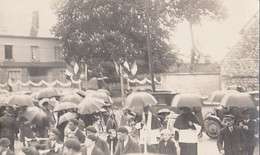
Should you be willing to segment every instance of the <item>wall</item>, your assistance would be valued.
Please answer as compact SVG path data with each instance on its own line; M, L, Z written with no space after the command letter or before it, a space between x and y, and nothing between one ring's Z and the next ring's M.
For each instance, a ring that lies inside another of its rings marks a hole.
M40 38L24 37L0 36L0 62L6 61L5 60L5 50L4 46L7 45L13 45L13 58L15 62L31 62L31 46L38 46L39 51L40 55L40 62L51 62L55 61L55 47L59 47L59 44L58 39L50 38Z
M221 88L220 74L218 73L171 73L165 75L163 83L163 87L168 90L173 90L177 92L182 92L197 93L201 95L202 96L207 96L212 92L215 90L220 90Z

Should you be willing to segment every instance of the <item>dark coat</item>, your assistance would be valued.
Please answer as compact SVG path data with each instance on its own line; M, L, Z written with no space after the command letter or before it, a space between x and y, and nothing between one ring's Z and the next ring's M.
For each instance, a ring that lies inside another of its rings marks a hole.
M247 141L246 142L246 146L244 147L249 148L256 146L257 142L257 140L254 134L255 134L255 129L256 123L255 121L250 119L248 122L244 121L243 124L247 126L248 126L248 130L244 129L243 130L244 133Z
M5 115L0 118L0 138L8 138L10 141L11 142L10 147L11 150L14 150L14 138L16 133L18 133L19 128L19 124L15 119L14 117L7 115Z
M107 134L108 133L110 129L114 129L117 130L118 126L117 122L116 122L115 118L109 118L106 125L107 126L106 129Z
M125 147L124 148L124 144L123 142L119 142L116 147L116 149L114 153L114 155L121 155L133 153L139 153L141 152L140 149L139 145L135 142L134 141L133 139L129 137L129 141L127 143Z
M101 150L101 149L96 146L95 146L92 151L91 155L104 155L104 154ZM85 147L83 147L81 153L82 151L82 155L87 155L87 148Z
M167 143L165 146L165 141L164 139L160 141L158 147L158 151L156 151L160 154L176 155L177 155L175 143L170 139L168 139Z
M82 132L82 131L78 129L76 133L75 134L75 135L79 140L82 144L83 143L85 142L85 136Z
M95 143L95 144L99 149L100 147L100 149L104 154L105 155L110 155L110 152L107 142L102 139L101 140L98 136L97 139Z
M5 115L0 118L0 138L5 138L14 139L14 134L18 132L19 127L17 126L19 126L17 121L16 121L14 117L7 115Z
M225 155L240 155L244 149L245 148L243 148L245 144L244 144L246 140L245 136L242 130L242 129L239 128L235 126L233 128L232 134L229 130L228 127L223 128L220 132L220 134L217 140L217 146L219 151L224 149L225 153ZM223 144L224 142L224 146L223 148Z

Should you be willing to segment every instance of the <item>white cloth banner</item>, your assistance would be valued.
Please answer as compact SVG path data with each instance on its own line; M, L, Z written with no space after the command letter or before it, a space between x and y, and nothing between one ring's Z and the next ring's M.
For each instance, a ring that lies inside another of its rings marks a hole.
M149 79L145 77L143 80L138 80L137 78L133 79L129 79L130 84L131 83L135 83L142 84L149 83L150 85L151 81L150 79L149 81ZM161 85L163 80L162 76L160 81L158 81L155 77L154 80L156 83Z
M81 82L80 78L79 80L75 80L71 79L72 80L66 83L63 83L57 80L54 81L49 83L50 82L47 82L43 80L39 81L41 82L36 83L31 81L31 80L27 82L24 83L19 80L13 83L12 82L12 86L15 86L20 85L24 87L30 86L31 85L37 87L44 85L48 86L52 86L52 87L58 84L61 86L66 87L68 87L72 85L73 84L80 84ZM5 87L7 86L7 82L3 84L0 83L0 87Z

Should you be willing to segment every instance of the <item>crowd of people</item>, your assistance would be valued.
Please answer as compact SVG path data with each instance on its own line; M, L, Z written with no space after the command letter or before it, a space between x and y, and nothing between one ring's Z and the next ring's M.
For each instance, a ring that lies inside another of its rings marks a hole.
M40 108L48 115L48 125L41 126L34 124L25 118L18 115L29 107L13 107L7 106L1 107L0 128L0 154L11 155L16 153L14 147L15 139L19 139L23 144L22 152L26 155L36 155L40 154L53 155L57 154L72 155L119 155L137 153L142 153L146 152L151 153L177 155L198 155L198 140L204 127L203 119L198 109L186 107L179 107L180 112L178 115L169 110L162 113L155 114L151 112L150 106L143 107L143 113L139 114L124 108L123 114L117 107L112 106L104 107L104 110L95 113L79 116L76 109L70 109L54 112L50 99L41 99L37 105ZM239 121L237 125L234 125L234 116L226 114L225 119L227 126L221 130L220 135L217 141L217 146L221 154L230 155L252 155L256 144L256 139L254 135L255 123L248 117ZM68 119L60 124L59 119L68 113L76 113L77 117L65 118Z

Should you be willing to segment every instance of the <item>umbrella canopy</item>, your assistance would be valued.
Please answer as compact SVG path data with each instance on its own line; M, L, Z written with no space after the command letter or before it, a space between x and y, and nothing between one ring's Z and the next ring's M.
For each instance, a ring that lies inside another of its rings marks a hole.
M41 127L49 126L49 121L48 116L44 111L37 107L27 107L25 111L21 114L20 113L19 117L23 117L25 118L31 123Z
M58 122L58 126L59 125L67 121L68 121L73 118L77 118L79 116L75 113L69 112L67 113L66 113L61 116L60 117Z
M60 101L63 102L70 102L78 104L84 99L79 95L75 93L73 93L71 94L65 95L60 98Z
M231 93L240 93L238 91L234 90L227 90L223 91L219 90L217 90L213 92L210 96L208 100L208 101L213 102L215 102L220 103L222 99L226 94Z
M97 98L101 99L105 101L105 103L111 103L109 104L113 103L113 102L110 96L105 93L99 92L91 92L93 93L89 93L86 97L90 97Z
M102 107L107 106L109 105L107 104L106 104L104 100L101 99L88 97L89 98L84 98L82 102L78 105L78 113L81 114L92 114L92 113L100 111Z
M106 94L110 96L111 96L110 92L108 90L104 89L98 89L97 92L105 93Z
M46 87L48 88L44 88L39 91L37 95L37 99L48 98L56 97L60 95L59 94L57 90L55 88L51 87Z
M221 105L225 106L226 107L236 107L240 108L244 107L255 108L256 101L255 100L252 96L246 93L229 93L231 94L226 94L221 101Z
M77 109L77 104L70 102L62 102L60 103L54 107L53 111L55 112L63 110L73 109Z
M30 96L26 95L11 95L13 96L9 96L6 100L5 103L9 106L15 106L13 105L22 106L34 106L34 105Z
M179 94L174 97L171 103L171 106L174 107L178 108L183 107L202 107L203 105L202 99L197 95L195 94L186 94L182 93L184 94Z
M155 105L159 102L155 99L155 97L150 94L146 92L135 92L131 94L126 98L124 107L127 109L128 109L136 113L142 113L143 109L143 107L145 107L149 105Z
M74 89L73 92L77 94L83 98L86 96L86 92L85 92L82 90L78 89Z

